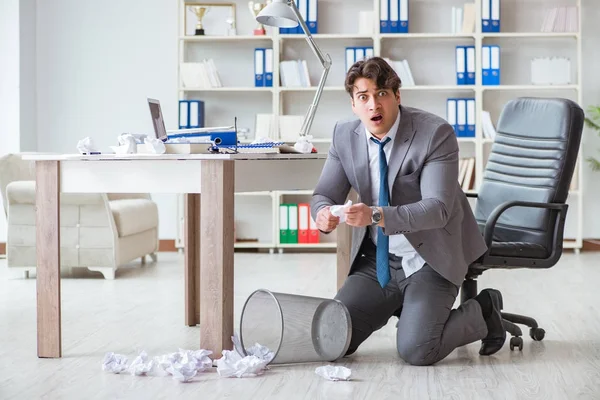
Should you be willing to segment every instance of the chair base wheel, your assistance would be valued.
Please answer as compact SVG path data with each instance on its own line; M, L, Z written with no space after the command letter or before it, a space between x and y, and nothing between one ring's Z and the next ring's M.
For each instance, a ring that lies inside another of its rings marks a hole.
M523 348L523 341L522 337L518 336L514 336L516 337L511 337L510 342L510 350L513 351L517 346L520 352Z
M545 335L545 330L541 328L531 328L530 331L530 337L535 341L541 341L544 339Z

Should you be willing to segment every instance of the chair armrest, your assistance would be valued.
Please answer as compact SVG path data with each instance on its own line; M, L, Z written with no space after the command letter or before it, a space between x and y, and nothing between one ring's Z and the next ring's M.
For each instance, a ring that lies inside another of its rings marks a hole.
M519 206L534 208L542 208L559 211L559 224L556 228L562 232L561 221L563 226L566 216L566 212L568 208L568 204L552 203L529 202L525 201L508 201L497 206L490 215L486 223L484 231L484 238L489 250L491 249L493 238L493 234L497 221L503 212L512 207ZM559 238L562 240L562 233ZM557 239L556 234L554 239Z
M36 201L36 196L35 181L14 181L7 185L6 191L7 199L9 205L18 204L26 204L35 205ZM104 203L104 199L102 195L97 193L60 193L60 204L63 205L67 204L72 205L101 204Z

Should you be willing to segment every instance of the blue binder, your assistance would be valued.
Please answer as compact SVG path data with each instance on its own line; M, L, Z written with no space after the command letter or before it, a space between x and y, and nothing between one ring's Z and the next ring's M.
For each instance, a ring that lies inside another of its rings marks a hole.
M397 32L400 33L409 33L409 0L399 0L399 19L399 24ZM398 1L398 0L389 0L392 1Z
M500 0L490 0L490 22L491 28L490 32L500 32Z
M456 69L457 85L463 85L467 84L466 71L466 46L456 46L456 57L455 61L456 65Z
M489 85L500 85L500 47L497 45L490 45L490 78Z
M205 126L204 123L204 102L199 100L179 100L179 129L201 128Z
M476 117L475 98L467 98L466 101L466 122L467 128L466 133L466 137L475 138L475 121Z
M264 70L265 74L265 86L268 87L272 87L273 85L273 51L272 47L267 49L263 49L265 50Z
M482 32L492 32L491 23L491 0L482 0L481 7L481 19L482 17L481 24L482 22L481 28Z
M491 70L490 66L491 60L491 45L482 45L482 64L481 62L482 69L482 85L491 85Z
M390 0L380 0L380 33L391 33L390 22Z
M451 125L454 130L456 135L458 132L457 119L456 110L457 112L456 101L458 99L452 98L448 98L447 100L446 111L446 118L447 122Z
M256 48L254 54L254 65L255 83L255 87L264 87L265 85L264 73L265 69L265 48Z
M311 34L318 34L318 0L308 0L307 7L307 26ZM301 30L301 26L299 29Z
M465 46L465 64L466 76L465 83L468 85L475 85L475 46Z

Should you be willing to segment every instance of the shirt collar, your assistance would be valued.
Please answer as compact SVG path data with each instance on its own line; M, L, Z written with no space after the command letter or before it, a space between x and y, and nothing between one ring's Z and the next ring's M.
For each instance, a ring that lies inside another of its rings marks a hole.
M396 120L394 124L388 132L382 139L382 141L386 139L385 138L389 137L391 142L392 141L394 140L399 127L401 115L400 110L399 111ZM371 137L375 138L368 130L368 129L365 125L365 131L368 141Z

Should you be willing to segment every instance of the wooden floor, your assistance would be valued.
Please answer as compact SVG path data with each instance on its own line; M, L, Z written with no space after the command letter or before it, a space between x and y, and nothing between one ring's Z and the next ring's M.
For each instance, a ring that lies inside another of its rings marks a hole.
M267 399L548 399L600 399L600 253L585 252L580 255L565 254L557 266L550 270L488 271L480 280L480 287L494 287L503 291L505 309L534 315L547 332L544 342L533 342L527 335L523 351L510 352L508 344L493 357L478 356L479 342L454 351L448 358L432 367L415 367L407 365L395 355L395 319L367 340L355 355L339 363L352 369L353 380L349 382L331 382L317 376L314 371L319 364L272 367L264 376L255 378L220 378L215 371L200 374L192 382L183 384L164 376L137 377L110 374L101 370L103 355L110 351L127 355L131 361L142 348L152 356L176 351L180 348L197 349L199 341L199 327L184 327L183 256L176 253L161 253L157 264L142 266L137 263L118 271L116 280L108 281L91 272L75 273L62 278L63 359L37 359L36 352L35 279L22 279L6 268L6 260L0 260L0 399L48 399L167 398L182 397L196 398ZM243 302L257 288L331 298L335 293L334 254L264 254L236 253L235 302L236 330Z

